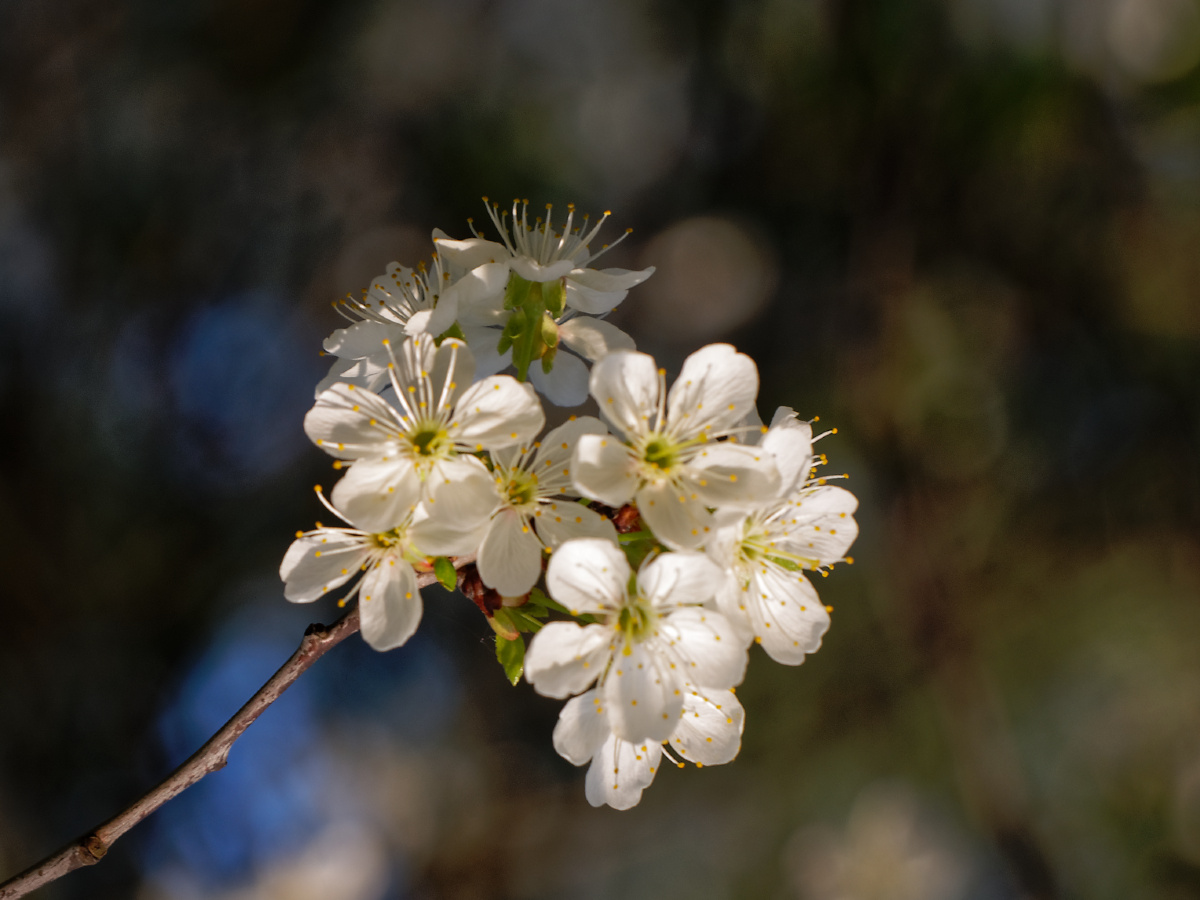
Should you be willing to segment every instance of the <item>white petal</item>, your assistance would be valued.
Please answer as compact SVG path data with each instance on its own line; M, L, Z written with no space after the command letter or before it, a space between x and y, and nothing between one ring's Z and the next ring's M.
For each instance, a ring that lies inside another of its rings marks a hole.
M657 413L659 394L659 379L653 358L646 354L629 351L614 351L595 362L590 377L590 392L597 402L602 416L623 434L630 438L649 430Z
M436 465L427 480L428 495L425 506L429 516L414 524L411 531L413 541L422 552L431 555L457 556L475 552L483 539L498 502L494 481L481 463L473 457L454 459Z
M439 301L439 305L449 297L454 300L464 316L469 317L480 307L490 308L496 305L502 305L503 297L509 276L509 268L506 262L484 264L474 267L443 292Z
M726 572L715 596L717 610L723 614L744 647L748 646L755 636L746 605L751 596L749 587L742 584L732 572Z
M487 449L503 447L524 441L531 441L544 425L544 413L533 388L509 376L490 376L467 388L459 400L451 424L451 432L456 441L468 445L479 445Z
M458 316L458 305L456 299L452 296L443 295L438 301L435 308L427 310L419 310L410 317L404 328L404 334L412 336L423 333L429 334L435 337L442 334L453 325Z
M386 460L364 459L354 463L334 487L331 496L332 502L355 527L371 532L385 532L400 525L420 500L421 482L410 461L403 458Z
M398 347L394 344L390 345L395 359L394 375L399 384L405 387L416 384L434 369L434 362L438 349L433 335L419 334L408 338Z
M497 350L502 331L496 328L477 325L473 326L463 325L463 331L476 361L476 376L482 378L499 373L511 364L511 348L502 354Z
M616 350L635 351L635 343L629 335L604 320L586 316L579 316L565 322L559 326L559 338L569 348L589 360L593 362Z
M582 765L590 760L611 734L600 690L593 689L568 701L560 713L553 735L553 742L556 752L576 766Z
M575 450L571 468L574 487L581 495L618 508L633 498L639 481L635 462L628 447L614 436L587 434L579 437Z
M650 784L660 765L662 750L658 743L650 742L630 743L611 735L594 756L585 781L585 795L589 803L595 807L606 805L618 810L625 810L637 805L645 788Z
M671 748L685 760L703 765L720 765L732 761L738 753L744 724L744 709L732 692L693 687L689 685L685 691L683 712L669 743Z
M575 269L566 277L566 303L573 309L592 315L601 315L610 311L624 299L629 289L647 278L654 272L654 267L639 272L617 269L596 270L590 269Z
M625 641L615 652L603 685L610 724L614 733L624 740L638 742L649 740L660 742L667 739L673 731L682 706L681 677L660 663L658 655L649 651L648 642Z
M574 622L550 622L533 636L525 657L524 672L526 680L542 695L557 698L564 698L584 690L601 674L611 650L611 629L595 624L584 627Z
M567 352L560 352L555 355L552 371L548 374L543 371L540 360L534 360L528 371L529 379L536 390L558 407L573 407L581 405L586 401L588 394L589 373L587 367L580 358Z
M713 521L703 500L696 491L689 491L686 485L678 486L666 481L648 484L639 489L636 496L638 509L643 519L658 540L672 549L693 549L701 546L712 531Z
M379 457L394 453L400 442L403 425L397 412L385 401L374 392L347 384L337 384L318 395L315 406L305 415L304 428L311 440L328 453L342 459L355 459L363 457Z
M433 359L430 382L434 393L434 399L439 410L444 410L454 405L474 380L475 364L474 356L466 343L457 339L447 338L437 349Z
M810 423L797 420L795 412L787 407L778 407L771 425L758 445L773 455L780 473L779 495L783 496L791 493L805 478L812 462L812 431Z
M415 573L411 566L391 552L365 574L359 598L361 628L365 641L376 650L385 651L403 645L417 629L422 615L422 604Z
M800 491L791 502L791 515L782 517L781 523L787 530L787 548L821 565L840 561L857 536L858 526L852 515L857 508L857 498L847 490L829 485Z
M829 615L814 589L803 574L789 571L771 564L766 564L755 571L746 588L744 605L756 637L771 658L786 665L798 665L803 662L806 655L817 650L830 623Z
M750 509L775 499L780 492L780 475L773 455L763 447L722 442L710 442L689 462L688 482L707 506L737 509Z
M572 271L574 264L572 260L567 259L544 265L529 257L517 256L512 258L509 264L514 273L528 281L543 283L558 280Z
M579 268L572 271L568 277L568 282L581 285L596 291L609 292L627 290L648 279L655 272L655 267L651 266L646 269L637 271L614 268L600 270Z
M631 570L624 554L614 543L601 539L582 539L565 543L552 554L547 570L546 581L551 597L570 610L572 615L583 613L600 613L618 608L626 600L628 583Z
M670 649L681 669L682 675L690 683L720 689L730 688L740 683L744 675L748 657L746 647L721 613L706 609L692 607L678 610L660 619L659 629L662 638L670 643Z
M541 576L542 544L527 519L510 508L504 508L494 515L478 551L478 571L484 584L498 591L502 596L515 597L527 594Z
M365 320L335 331L323 342L323 347L326 352L345 359L360 359L379 354L386 354L384 341L389 340L398 345L406 338L403 326L371 320Z
M721 572L713 562L702 554L691 552L675 552L662 554L643 567L638 576L638 585L642 594L657 611L664 614L677 607L703 604L714 596L715 590L721 582Z
M674 427L686 426L686 434L697 434L704 430L720 432L732 427L754 406L759 384L757 368L753 360L727 344L711 344L688 356L668 395L668 417Z
M303 535L293 542L286 553L280 567L280 575L285 584L285 597L291 602L311 602L330 590L348 581L371 554L372 549L366 545L362 535L339 529L318 529Z
M471 270L479 266L490 263L503 263L510 259L510 254L504 245L478 238L463 240L453 240L439 230L434 232L433 240L439 254L444 261L461 270Z
M542 497L558 494L574 495L570 469L575 447L580 437L586 434L608 435L607 429L601 421L591 416L575 417L548 432L541 440L535 457L528 469L538 477L539 493Z
M580 504L567 501L556 501L541 505L535 516L534 523L540 538L549 547L556 548L570 540L589 538L604 539L616 544L618 537L613 523L606 517Z
M323 392L338 383L346 383L353 384L357 387L374 389L369 382L381 372L387 371L365 360L335 359L326 375L317 384L313 396L318 396Z

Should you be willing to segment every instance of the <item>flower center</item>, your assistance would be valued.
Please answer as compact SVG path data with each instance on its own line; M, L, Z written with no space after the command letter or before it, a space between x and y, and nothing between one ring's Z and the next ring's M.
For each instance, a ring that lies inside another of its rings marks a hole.
M429 457L439 457L446 456L452 448L453 444L446 430L437 422L422 423L422 424L409 435L413 452L419 455Z
M382 550L391 548L399 544L405 539L400 528L395 528L385 532L372 534L366 539L375 547Z
M665 472L673 468L678 464L680 447L677 443L661 435L651 436L644 446L642 455L645 463Z
M521 470L516 470L511 473L505 489L507 503L513 507L521 507L533 503L536 498L537 479L535 475Z
M641 642L653 632L657 619L657 615L649 603L639 595L635 595L628 598L619 613L617 625L618 629L625 637L627 642Z

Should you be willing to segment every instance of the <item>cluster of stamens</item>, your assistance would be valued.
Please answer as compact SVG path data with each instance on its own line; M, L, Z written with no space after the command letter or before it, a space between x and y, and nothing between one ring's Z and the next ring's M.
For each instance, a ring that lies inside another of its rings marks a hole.
M574 227L575 204L568 204L568 213L561 232L555 231L552 220L552 204L546 204L546 220L536 216L531 225L529 218L529 200L513 200L510 226L508 212L483 197L489 217L509 252L515 256L527 256L544 266L564 259L571 259L580 267L585 266L625 238L633 229L628 229L612 244L604 244L600 250L584 259L575 259L576 254L591 243L611 213L607 210L593 226L590 217L584 213L580 227ZM474 227L473 220L467 220L475 237L483 237Z

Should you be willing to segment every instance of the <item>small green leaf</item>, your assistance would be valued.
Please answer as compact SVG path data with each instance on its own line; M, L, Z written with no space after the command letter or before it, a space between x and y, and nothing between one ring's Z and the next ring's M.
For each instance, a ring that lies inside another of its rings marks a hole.
M441 556L434 559L434 573L439 583L448 591L455 591L457 583L457 572L454 566L447 557Z
M497 634L496 641L496 656L503 668L506 676L511 684L515 686L523 673L523 664L525 648L523 638L518 635L515 639L509 640Z

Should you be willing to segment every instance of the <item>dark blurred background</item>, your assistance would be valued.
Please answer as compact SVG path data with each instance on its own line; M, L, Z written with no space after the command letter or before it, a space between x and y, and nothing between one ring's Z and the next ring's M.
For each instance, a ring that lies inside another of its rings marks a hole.
M321 374L320 339L340 323L328 303L363 287L393 259L412 266L429 254L433 226L462 237L484 194L615 212L608 239L635 228L607 264L659 267L613 316L671 370L702 343L727 339L759 360L763 415L784 403L840 430L820 445L861 499L856 563L817 583L835 618L822 650L797 670L755 654L741 695L749 716L740 759L720 769L664 770L635 811L591 810L578 771L554 755L549 738L560 704L506 685L481 616L464 598L429 589L423 630L403 650L375 655L355 637L321 660L235 747L229 765L128 834L100 865L67 876L39 897L159 900L381 900L388 898L790 898L832 900L1200 898L1200 0L411 0L6 0L0 6L0 600L0 869L13 874L126 805L202 742L291 653L307 623L336 617L333 602L288 606L275 572L293 533L322 515L310 486L336 476L300 428Z

